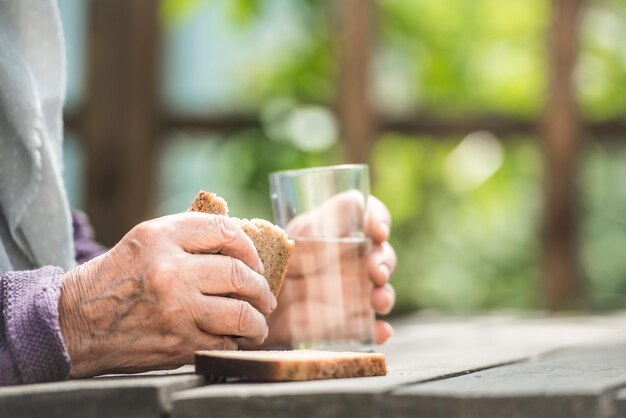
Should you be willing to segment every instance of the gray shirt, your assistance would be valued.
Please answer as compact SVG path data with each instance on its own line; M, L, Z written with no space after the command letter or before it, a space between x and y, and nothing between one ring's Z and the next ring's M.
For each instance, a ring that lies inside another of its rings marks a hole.
M75 266L70 213L62 178L62 109L65 92L65 53L58 8L55 0L0 0L0 232L0 274L7 271L39 267L45 265L55 265L67 270Z

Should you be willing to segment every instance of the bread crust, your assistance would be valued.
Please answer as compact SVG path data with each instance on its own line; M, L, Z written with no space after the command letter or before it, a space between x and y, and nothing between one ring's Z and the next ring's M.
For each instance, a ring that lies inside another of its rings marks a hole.
M216 377L237 378L255 381L297 381L376 376L382 376L387 374L386 360L384 355L379 353L345 352L339 352L308 350L284 351L196 351L196 373Z
M227 203L224 199L220 197L215 194L204 191L200 191L191 204L188 211L201 212L218 215L223 215L227 216L229 211Z
M240 226L245 233L249 236L256 248L264 267L264 276L268 282L273 294L278 297L284 283L289 262L293 253L295 244L293 240L288 239L286 232L279 227L263 219L241 219L232 217L232 220ZM188 211L202 212L211 214L228 216L228 209L227 202L216 194L204 191L200 191L189 207Z

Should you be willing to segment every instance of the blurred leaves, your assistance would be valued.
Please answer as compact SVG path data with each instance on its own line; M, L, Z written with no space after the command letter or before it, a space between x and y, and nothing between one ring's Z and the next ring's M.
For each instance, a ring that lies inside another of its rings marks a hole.
M276 65L266 67L266 71L259 73L247 83L246 94L255 96L259 103L273 97L289 97L297 101L307 103L326 104L334 100L337 68L329 8L329 1L301 0L295 2L297 14L293 16L302 32L302 38L297 47L292 49L290 55L284 58Z
M316 153L302 151L291 145L269 140L260 130L250 129L230 135L225 138L208 135L192 136L179 134L169 142L164 154L160 178L162 202L157 212L163 214L185 210L188 203L199 189L210 190L221 195L228 200L232 215L242 217L259 217L268 219L272 218L268 177L274 171L339 163L337 147Z
M186 93L200 103L220 103L220 108L232 108L233 102L239 110L261 111L268 101L283 97L304 104L327 105L335 100L335 88L337 65L333 39L334 31L331 25L333 2L326 0L236 0L225 2L214 0L166 0L162 5L162 13L167 35L176 40L177 54L166 49L165 57L178 63L185 62L185 74L214 75L212 80L197 80L204 85L199 89L210 94L213 90L216 96L211 99L198 99L193 92ZM174 99L174 107L183 108L186 101L178 92L185 89L186 83L167 73L165 91L169 91ZM228 76L228 88L206 87L214 85L216 76L222 78ZM181 26L189 22L190 32L182 30ZM179 68L170 62L165 68ZM187 39L182 43L180 37L186 35ZM186 55L180 50L189 50ZM176 90L176 85L185 87Z
M394 284L397 288L399 309L420 306L436 307L459 310L493 307L528 307L533 305L537 262L537 235L539 158L538 149L525 138L505 146L504 162L501 168L477 188L461 193L447 186L444 175L447 159L459 141L451 138L447 141L424 137L417 138L386 135L376 145L373 164L377 178L373 191L390 207L394 221L392 241L397 251L400 262Z
M259 14L261 6L260 0L230 0L231 8L231 14L233 19L241 24L245 24L251 22L255 16Z
M623 308L626 304L626 258L623 253L626 246L626 189L623 185L626 174L626 151L622 146L609 145L607 148L591 145L580 180L580 186L583 196L584 220L582 234L582 254L585 273L590 279L589 291L593 305L597 308Z
M623 116L626 111L626 45L623 41L626 37L626 0L599 0L589 3L587 13L583 16L581 34L581 51L576 77L581 105L584 114L591 119L600 120Z
M394 283L398 291L398 311L430 306L458 310L500 307L536 307L538 289L540 185L542 160L535 138L490 138L490 147L479 149L472 160L481 178L465 188L457 184L470 171L459 155L463 137L439 138L382 133L373 151L372 164L374 175L373 192L389 206L394 220L392 240L400 260ZM234 215L270 217L267 175L274 170L342 163L340 143L316 147L315 138L299 142L289 135L323 126L332 138L332 119L326 116L336 101L337 59L332 0L230 0L224 18L241 32L279 23L269 10L281 10L280 19L288 19L290 30L274 49L256 43L242 53L250 57L232 69L233 79L224 81L234 83L242 100L262 115L263 127L230 134L227 138L183 136L167 144L163 174L163 213L184 209L198 187L210 188L230 200ZM444 117L502 115L534 120L541 114L547 82L546 34L550 16L550 2L543 0L386 0L376 2L380 14L371 83L373 101L382 114ZM594 303L601 307L626 306L626 260L621 253L626 246L626 189L621 185L626 177L626 152L592 147L579 183L584 199L583 261ZM625 116L626 105L626 0L599 0L588 2L581 29L581 53L576 78L581 106L586 117L598 120ZM179 23L202 3L218 0L164 0L162 10L166 23ZM220 43L221 39L195 39L196 51L206 42Z
M161 0L161 16L163 21L167 24L183 23L185 19L197 9L202 2L217 1L215 0ZM240 24L246 24L251 22L259 13L263 3L259 0L229 0L229 16L233 22Z
M541 109L542 97L546 82L545 72L544 35L548 21L547 1L541 0L512 0L504 2L495 0L443 0L439 1L419 0L391 0L379 3L381 11L382 40L379 52L381 56L392 54L398 58L398 64L411 69L412 78L407 86L415 97L416 109L447 116L495 113L526 117L534 116Z
M160 13L163 21L170 24L181 22L195 11L201 0L161 0Z

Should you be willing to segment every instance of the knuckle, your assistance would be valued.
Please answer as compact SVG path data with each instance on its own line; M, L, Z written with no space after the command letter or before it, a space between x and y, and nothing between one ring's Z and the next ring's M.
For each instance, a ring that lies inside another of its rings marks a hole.
M163 292L168 292L176 274L176 268L174 264L170 262L161 260L158 260L150 264L146 271L146 282L158 291Z
M240 301L239 304L238 331L240 335L244 335L251 341L258 341L259 345L267 336L269 331L265 319L260 312L259 312L248 303L249 302Z
M397 263L397 255L393 247L388 243L384 243L383 246L384 253L389 257L392 267L396 268L395 267Z
M122 239L113 249L105 254L106 262L123 270L127 270L138 264L144 255L145 251L145 246L143 242L129 234Z
M266 323L264 322L263 321L262 333L258 342L258 344L262 344L267 338L269 334L269 329Z
M242 262L234 258L230 257L231 269L230 276L232 287L235 291L239 291L245 288L249 281L249 276Z
M236 224L231 220L227 217L222 215L217 215L213 217L217 231L225 241L229 241L235 239L238 234L238 228Z
M269 331L266 321L262 314L251 306L252 305L247 304L247 319L246 330L247 339L255 345L258 345L264 342L268 335Z
M132 233L133 237L142 241L149 241L155 238L160 235L161 231L161 227L157 222L153 221L144 221L133 228Z
M267 325L263 325L265 326L259 326L259 327L254 334L246 338L249 344L253 346L257 346L263 344L263 342L267 339L269 332Z
M238 301L238 323L237 327L239 332L243 332L247 331L250 327L253 320L253 309L251 305L247 302L243 301Z

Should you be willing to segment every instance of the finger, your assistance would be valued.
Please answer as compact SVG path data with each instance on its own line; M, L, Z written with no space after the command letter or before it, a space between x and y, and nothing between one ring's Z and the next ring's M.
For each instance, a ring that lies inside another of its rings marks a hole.
M174 335L166 336L155 343L151 351L147 353L133 363L132 367L123 367L123 373L135 373L151 369L171 369L179 367L186 364L193 364L195 351L200 350L238 350L238 345L236 339L228 336L209 335L203 332L196 330L185 334L184 339L181 340L180 335L172 336Z
M257 272L263 272L263 265L251 240L232 219L225 216L194 212L187 212L165 217L160 219L162 223L167 223L164 228L170 237L186 251L192 253L219 253L239 259Z
M308 277L312 275L318 275L331 274L334 269L341 268L345 266L366 266L368 261L368 257L371 252L371 243L369 239L362 240L358 239L349 241L333 240L329 240L322 242L318 240L310 240L302 239L297 242L295 251L288 267L288 277Z
M391 221L391 216L389 211L385 205L380 200L373 196L369 196L365 216L365 234L373 239L375 243L381 243L388 240L390 235Z
M188 364L193 364L195 361L195 351L202 350L237 350L239 346L235 338L227 336L215 335L209 335L203 332L197 332L190 340L188 350L185 350L178 359L177 363L181 365Z
M391 285L385 283L384 287L378 288L373 288L371 295L371 302L374 309L378 314L385 315L389 313L393 307L395 303L395 297L396 299L395 291Z
M222 351L226 350L231 351L238 350L239 346L236 338L220 335L209 335L201 331L192 341L191 343L194 348L192 355L191 361L185 362L192 365L195 361L195 351L202 350L218 350Z
M263 314L268 315L275 309L277 302L266 279L260 274L254 271L241 261L232 257L216 254L195 254L185 256L178 262L176 267L179 272L183 272L198 290L205 295L227 295L248 302Z
M387 242L383 242L382 244L375 246L370 255L368 261L368 270L371 278L375 286L381 287L390 280L391 276L395 270L397 265L397 258L394 248Z
M302 214L293 219L286 227L286 229L290 237L342 237L350 236L363 228L363 224L365 204L365 199L362 193L357 190L350 190L336 195L327 200L313 210Z
M388 339L394 335L394 331L390 324L384 321L377 320L375 323L374 335L374 339L376 344L382 344L388 340Z
M205 333L198 333L192 341L192 344L195 350L230 350L228 351L237 350L239 347L237 341L235 338L229 336L219 335L208 335Z
M247 302L232 298L216 296L197 296L196 303L197 310L194 315L195 323L200 329L208 334L217 335L222 335L242 338L245 344L260 345L267 338L268 330L266 319L259 311L255 309Z
M267 320L268 322L269 333L267 338L261 347L257 346L242 346L243 349L252 349L257 348L270 349L284 349L289 348L292 344L293 331L290 326L290 315L291 305L286 309L280 309L286 306L279 304L280 307L269 316ZM283 294L281 291L281 297Z

